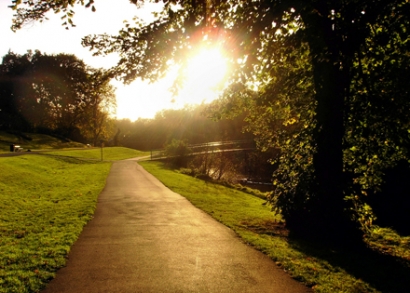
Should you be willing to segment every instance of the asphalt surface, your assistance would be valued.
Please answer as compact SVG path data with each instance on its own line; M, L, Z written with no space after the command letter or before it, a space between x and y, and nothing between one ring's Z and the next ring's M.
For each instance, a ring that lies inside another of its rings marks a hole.
M294 280L265 255L245 244L228 228L195 207L183 197L171 191L141 167L135 160L114 162L105 186L99 197L94 218L86 226L77 241L71 249L66 267L58 271L55 279L51 281L42 293L66 293L139 292L143 293L156 292L231 292L240 293L245 292L298 293L313 292L308 288Z

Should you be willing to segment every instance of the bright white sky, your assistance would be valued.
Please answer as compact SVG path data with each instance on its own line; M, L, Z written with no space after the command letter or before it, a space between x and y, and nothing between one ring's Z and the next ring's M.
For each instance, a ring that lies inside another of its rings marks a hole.
M0 57L5 56L9 50L23 55L28 50L39 50L43 53L51 54L66 53L74 54L88 65L97 68L108 68L116 64L119 56L113 55L102 57L93 57L87 48L81 47L81 38L89 34L98 34L103 33L116 34L123 26L123 20L130 20L136 15L150 21L151 15L147 11L155 8L154 3L145 10L139 10L127 0L112 0L96 1L97 12L93 13L89 10L79 6L73 21L78 26L66 31L61 24L61 15L50 14L49 19L42 23L38 22L28 25L14 34L10 29L12 22L13 11L6 6L11 5L11 0L0 0ZM226 65L222 60L219 51L215 50L206 52L191 62L192 66L188 69L190 77L185 87L177 97L173 97L169 91L173 81L172 76L151 84L138 80L129 85L125 86L119 81L112 82L116 88L117 104L117 119L128 118L133 121L139 118L153 118L157 112L163 109L173 109L180 108L187 104L194 104L203 102L208 102L218 96L211 88L223 77L226 71Z

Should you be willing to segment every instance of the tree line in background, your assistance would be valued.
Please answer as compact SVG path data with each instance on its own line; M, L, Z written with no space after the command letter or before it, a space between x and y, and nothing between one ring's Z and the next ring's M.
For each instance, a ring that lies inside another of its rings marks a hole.
M139 119L133 122L127 119L116 121L116 126L121 132L119 141L122 145L141 150L152 150L165 148L173 139L184 141L189 144L195 144L204 143L212 141L233 140L253 140L253 135L242 131L245 125L244 116L237 117L234 119L227 119L218 121L211 119L208 114L208 106L203 104L195 106L188 106L182 109L172 110L163 110L157 113L154 119Z
M58 135L70 139L86 143L99 144L100 139L128 147L143 150L162 149L174 139L184 141L190 144L202 143L211 141L252 139L252 135L243 133L244 124L244 115L231 119L217 121L208 118L206 105L192 106L177 110L164 110L157 113L154 119L140 119L134 122L127 119L121 120L115 120L114 116L116 105L114 89L109 83L112 77L108 71L91 68L75 56L66 54L46 55L37 50L21 55L10 52L4 56L0 68L0 128L4 130L15 130L25 132L35 132Z
M79 141L86 141L95 145L102 139L110 137L114 127L114 122L111 117L116 105L114 89L109 83L111 78L108 73L100 69L95 69L90 67L73 55L63 54L51 55L43 54L39 51L28 51L25 55L20 55L10 52L4 56L0 68L0 128L4 130L16 130L28 132L36 132L57 135Z
M141 150L161 150L174 158L168 161L175 167L189 169L190 175L203 176L219 180L234 181L241 177L252 180L271 182L271 177L274 167L270 162L273 154L277 154L277 149L270 149L264 152L260 152L256 148L251 150L234 152L224 151L212 154L205 153L194 156L188 156L193 150L190 145L206 144L210 142L233 141L229 148L235 148L235 141L240 141L253 146L254 137L252 133L244 131L247 124L244 120L245 114L229 119L211 119L211 105L202 104L202 105L191 106L176 110L165 110L158 112L153 119L139 119L133 122L127 119L116 121L116 126L120 134L118 138L118 143L123 146ZM209 149L205 146L200 148L201 152Z
M116 120L113 116L116 107L114 89L109 83L112 76L104 70L91 68L75 56L66 54L49 55L36 51L28 51L25 55L20 55L10 52L3 57L3 61L0 65L0 129L10 131L33 132L53 135L63 139L69 139L98 146L102 139L106 145L118 145L141 150L163 149L176 142L184 144L198 144L212 141L233 140L252 140L254 135L241 131L245 128L244 115L229 119L218 120L210 119L207 105L192 106L177 110L164 110L157 113L154 119L140 119L134 122L127 120ZM208 163L203 164L193 160L192 167L202 174L210 175L210 169L219 180L225 174L226 166L230 164L232 174L239 173L269 181L269 173L264 169L269 168L268 159L265 155L261 159L253 152L244 160L250 162L252 156L253 164L243 164L241 154L219 154L218 158L212 159L217 156L207 156L202 158ZM218 160L218 176L213 165ZM265 167L255 168L256 163L260 163ZM234 169L232 161L238 161Z

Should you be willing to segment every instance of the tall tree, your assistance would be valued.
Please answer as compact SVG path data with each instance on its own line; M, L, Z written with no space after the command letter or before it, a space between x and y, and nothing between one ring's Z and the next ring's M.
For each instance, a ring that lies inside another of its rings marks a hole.
M82 129L86 137L91 139L94 146L99 145L100 140L107 140L112 135L114 126L113 116L114 116L116 106L116 102L114 88L110 83L111 77L110 71L98 70L91 70L89 73L87 87L83 101Z
M2 79L7 85L9 92L1 97L4 101L11 98L7 103L10 111L14 111L24 118L30 126L32 130L40 128L59 129L67 135L69 131L73 129L81 111L81 102L86 85L87 79L86 64L72 55L61 54L55 55L47 55L37 51L28 51L28 53L21 55L17 55L11 52L4 57L1 66L0 64Z
M54 132L67 137L71 137L80 131L80 137L92 140L94 144L101 136L110 136L113 129L109 127L111 118L116 106L115 101L114 88L110 85L111 73L90 68L82 61L73 55L62 54L54 55L43 54L38 51L29 51L23 55L18 55L11 52L4 56L3 61L0 65L0 120L3 128L25 131L45 131Z
M82 113L82 109L81 105L87 86L87 67L85 63L73 55L62 54L52 55L41 54L37 51L32 60L33 67L27 71L27 77L32 83L36 98L31 98L31 100L25 102L25 107L28 102L39 108L37 112L32 110L26 112L27 116L37 113L42 113L48 115L43 121L43 125L52 129L57 129L62 134L68 136L77 128L77 123Z
M231 79L235 96L241 95L252 98L248 88L258 86L259 91L256 95L266 101L265 107L256 107L266 115L277 107L284 116L280 119L269 119L275 128L283 120L279 128L288 139L281 142L281 148L289 154L282 163L286 166L276 179L281 181L280 193L274 197L284 207L288 223L299 225L301 214L304 222L332 238L343 238L352 231L345 212L347 208L345 197L351 194L347 188L351 179L346 171L356 158L350 159L345 147L350 134L345 132L350 128L365 129L363 121L348 124L358 118L350 115L360 87L364 90L369 90L368 81L374 81L376 70L366 71L363 62L374 67L371 62L378 59L367 51L369 44L385 57L390 53L383 49L383 36L376 33L378 29L404 32L399 35L401 42L408 43L408 35L405 30L409 23L408 19L410 3L404 0L381 1L347 0L330 1L322 0L303 1L297 0L284 1L274 0L246 1L192 0L164 0L161 4L163 8L156 20L148 24L138 22L134 25L127 23L117 36L102 35L84 38L83 43L100 54L118 51L122 58L116 69L116 73L127 81L139 76L153 80L164 73L172 63L184 64L187 56L199 46L217 45L224 49L234 68ZM13 27L17 29L26 20L41 19L48 10L66 9L76 1L43 1L19 10ZM390 72L399 65L401 72L408 72L408 60L402 54L395 66L385 65L378 68L389 71L388 78L398 79ZM293 142L301 138L300 145L302 161L297 164L296 170L292 169L292 160L297 160L298 153L285 145ZM382 88L389 87L392 94L391 82L379 82L382 77L378 76L378 83ZM367 114L384 110L383 106L367 108ZM297 80L275 75L276 73L296 75ZM268 129L262 128L257 130L263 137ZM277 87L283 82L287 85L283 90ZM365 157L363 161L371 164L372 159ZM407 45L400 48L408 54ZM145 1L130 1L138 5ZM364 107L356 108L361 114ZM357 138L358 131L350 137ZM303 111L303 100L307 106ZM301 104L294 100L301 99ZM374 98L366 94L369 99Z
M23 77L25 72L30 65L30 59L28 55L24 58L10 51L5 57L4 55L0 69L0 127L7 130L12 129L29 130L30 125L21 113L19 105L19 100L20 98L16 92L16 90L19 86L19 84L24 82Z

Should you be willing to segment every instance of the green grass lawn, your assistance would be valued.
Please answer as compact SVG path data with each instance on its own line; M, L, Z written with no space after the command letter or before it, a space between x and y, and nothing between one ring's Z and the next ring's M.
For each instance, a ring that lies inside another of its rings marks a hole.
M13 134L4 131L0 131L0 153L10 152L10 144L20 145L23 149L25 151L29 149L35 151L35 150L56 149L70 148L81 147L85 145L77 142L64 142L57 138L52 137L47 135L41 134L23 133L32 139L30 140L26 140Z
M44 154L59 156L68 157L72 157L84 159L101 160L101 157L105 161L110 161L121 160L131 158L148 156L150 152L145 152L127 148L121 147L105 147L101 150L100 148L87 149L79 150L60 150L48 151Z
M104 162L101 162L101 149L92 149L42 152L41 155L27 155L0 158L0 293L19 292L38 292L48 281L54 277L56 270L64 266L68 252L87 222L91 219L95 209L98 195L105 185L105 181L110 169L112 161L144 156L148 153L120 147L103 148ZM44 137L44 143L55 141L49 137Z
M407 292L410 287L410 270L407 264L401 263L399 258L376 254L372 250L360 251L345 251L322 246L291 237L281 222L280 216L275 216L265 204L264 200L246 193L185 175L173 170L167 169L161 162L147 162L140 162L140 164L172 190L184 196L196 206L209 214L217 220L231 228L246 242L265 253L292 276L313 288L315 292L343 292L347 293L384 292ZM410 247L406 247L409 252Z
M71 158L59 158L44 156L24 155L19 157L0 158L0 210L0 292L36 292L50 279L54 276L54 272L65 264L65 257L84 226L91 218L95 209L97 197L103 188L111 165L110 163L88 162Z

